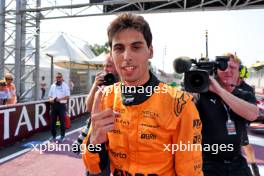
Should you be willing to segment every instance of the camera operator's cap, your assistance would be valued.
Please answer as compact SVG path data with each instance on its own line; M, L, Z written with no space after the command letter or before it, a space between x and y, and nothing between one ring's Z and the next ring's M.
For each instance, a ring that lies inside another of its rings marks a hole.
M6 86L6 84L5 80L0 80L0 86Z
M240 64L242 63L239 57L235 54L233 54L228 52L223 55L226 56L232 59L236 62Z

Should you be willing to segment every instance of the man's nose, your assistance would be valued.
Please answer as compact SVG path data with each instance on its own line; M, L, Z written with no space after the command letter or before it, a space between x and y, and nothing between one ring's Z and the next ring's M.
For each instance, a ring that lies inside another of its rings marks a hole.
M133 60L132 59L132 53L130 49L126 49L124 52L124 57L123 55L124 59L124 60L129 61Z

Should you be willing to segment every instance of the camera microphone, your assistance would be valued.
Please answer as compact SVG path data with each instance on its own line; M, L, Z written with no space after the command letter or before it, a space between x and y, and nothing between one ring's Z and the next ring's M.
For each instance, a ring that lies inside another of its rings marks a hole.
M189 71L192 65L192 59L188 57L184 56L176 58L173 62L173 66L176 73L181 73L179 74Z

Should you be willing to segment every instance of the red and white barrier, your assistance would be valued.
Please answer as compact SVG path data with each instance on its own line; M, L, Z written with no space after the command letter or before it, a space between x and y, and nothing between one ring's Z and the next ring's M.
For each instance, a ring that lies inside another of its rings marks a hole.
M4 105L6 106L0 106L0 147L5 145L14 143L17 141L21 140L41 131L49 129L50 124L50 120L49 115L50 107L48 101L43 100L41 101L36 101L25 103L19 103L11 106ZM82 95L78 96L71 96L68 102L68 113L72 119L78 118L85 114L86 110L85 101L86 95Z

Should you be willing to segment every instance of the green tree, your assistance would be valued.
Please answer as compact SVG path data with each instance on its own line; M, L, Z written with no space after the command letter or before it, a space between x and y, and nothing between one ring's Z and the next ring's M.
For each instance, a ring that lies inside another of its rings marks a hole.
M109 46L107 42L103 45L97 45L99 44L90 45L91 50L93 51L96 56L97 56L104 52L106 53L110 51L109 48Z

